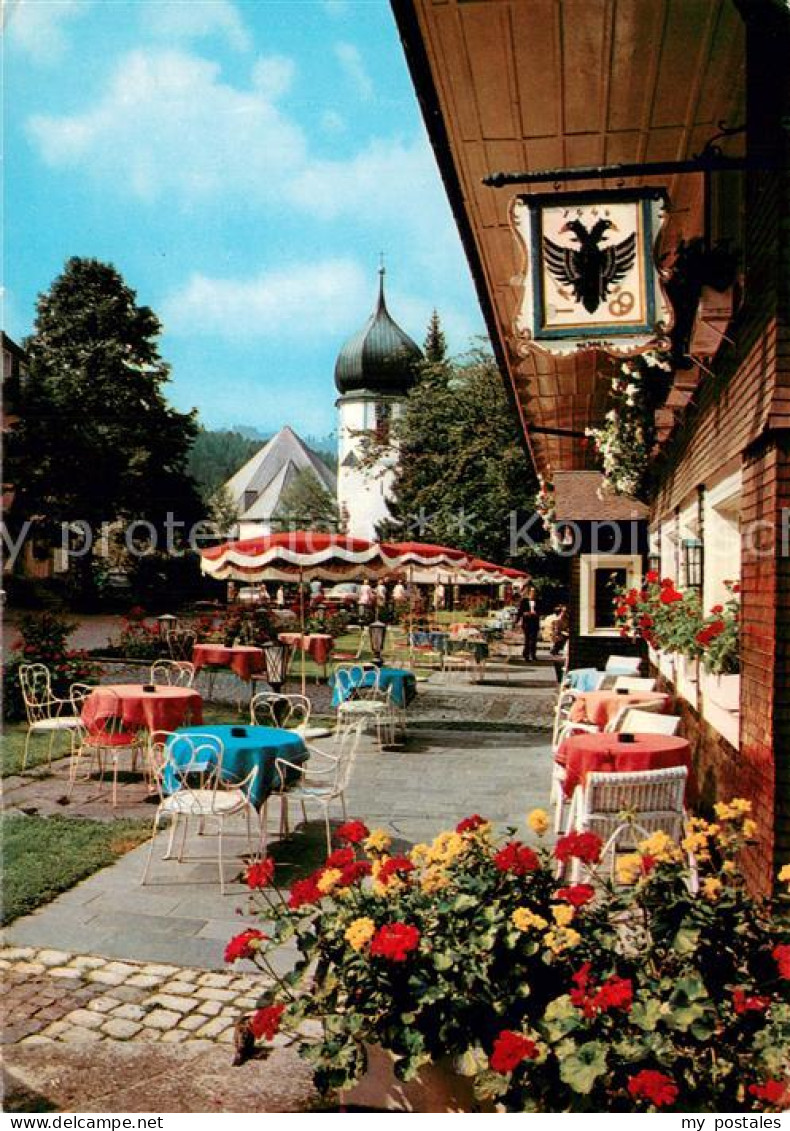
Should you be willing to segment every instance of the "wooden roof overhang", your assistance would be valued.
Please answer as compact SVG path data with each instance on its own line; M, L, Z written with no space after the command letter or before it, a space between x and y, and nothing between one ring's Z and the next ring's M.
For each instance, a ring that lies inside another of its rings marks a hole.
M704 177L698 172L501 187L485 186L484 179L493 173L685 161L700 153L721 126L742 127L745 113L744 24L733 0L390 0L431 141L467 255L496 356L522 424L527 445L538 470L581 469L591 465L584 429L600 422L606 410L608 381L600 374L602 358L594 349L563 358L536 352L518 355L513 329L526 258L509 225L508 212L513 197L524 193L654 185L668 189L671 213L662 233L660 254L705 231ZM734 157L743 153L743 134L724 139L723 150ZM670 430L672 413L665 413L659 435Z

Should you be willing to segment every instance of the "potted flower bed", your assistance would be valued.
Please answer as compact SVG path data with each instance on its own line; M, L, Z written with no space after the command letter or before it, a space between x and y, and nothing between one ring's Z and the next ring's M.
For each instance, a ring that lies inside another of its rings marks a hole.
M619 861L617 885L600 881L595 871L603 845L593 833L573 833L559 839L553 851L495 837L490 823L475 815L405 855L391 855L389 837L354 820L337 831L338 847L317 871L282 893L275 885L272 860L253 865L246 875L267 931L250 928L229 942L226 959L252 958L272 979L255 1012L244 1022L249 1041L293 1040L311 1063L320 1090L354 1099L353 1088L369 1069L391 1068L396 1090L447 1066L464 1078L465 1091L443 1092L467 1111L491 1104L501 1111L763 1111L790 1106L790 932L768 905L750 901L738 877L737 855L755 831L746 800L716 806L716 824L693 820L683 850L658 832ZM297 945L301 958L285 976L278 975L270 953L286 942ZM557 879L557 869L576 860L589 872L580 883ZM699 886L690 881L686 853L693 853L701 871ZM549 826L547 814L536 810L529 823L542 835ZM409 1110L436 1110L411 1097ZM780 872L780 881L790 883L790 865Z

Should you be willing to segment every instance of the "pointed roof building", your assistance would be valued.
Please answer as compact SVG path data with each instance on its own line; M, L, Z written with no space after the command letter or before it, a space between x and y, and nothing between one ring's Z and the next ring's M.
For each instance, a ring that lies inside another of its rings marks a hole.
M339 353L335 368L335 384L341 395L363 392L404 397L415 382L414 365L423 357L420 348L393 320L387 308L384 292L384 280L385 270L383 266L379 270L380 281L378 300L375 310L362 328L349 338Z
M321 486L334 498L335 492L335 474L301 439L289 426L285 426L274 436L225 484L237 507L240 523L256 523L269 524L275 518L283 494L299 473L306 470L313 473Z

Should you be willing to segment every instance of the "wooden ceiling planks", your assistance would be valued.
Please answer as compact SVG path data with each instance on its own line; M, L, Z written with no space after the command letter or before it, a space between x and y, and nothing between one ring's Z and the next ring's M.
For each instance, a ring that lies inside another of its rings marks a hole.
M520 357L512 329L520 293L517 285L525 266L525 253L511 232L507 219L509 203L518 192L550 192L548 184L496 190L480 183L490 172L683 159L701 151L722 120L737 126L743 113L743 24L731 0L392 0L395 10L406 8L415 14L449 144L449 155L461 192L509 376L523 419L537 427L579 430L599 422L606 408L607 379L597 374L599 358L591 351L565 359L536 354ZM702 205L700 175L684 175L672 179L672 211L663 242L664 251L700 232ZM535 459L553 466L585 467L590 461L589 445L574 439L534 435L530 441ZM576 183L573 188L613 187L613 180Z

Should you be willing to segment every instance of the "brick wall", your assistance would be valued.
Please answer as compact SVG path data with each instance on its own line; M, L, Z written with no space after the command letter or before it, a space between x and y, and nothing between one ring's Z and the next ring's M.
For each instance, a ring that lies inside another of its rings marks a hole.
M754 890L766 893L778 866L790 858L790 560L779 536L784 508L790 509L790 178L787 172L790 135L782 123L790 114L790 88L786 76L786 60L790 55L790 12L773 5L743 2L740 6L747 23L747 153L751 158L774 160L783 171L759 168L747 174L744 252L745 269L744 304L727 334L734 340L719 351L711 375L702 377L693 406L664 455L652 521L665 521L701 486L709 485L730 461L740 462L743 473L741 574L742 592L742 653L740 749L737 753L687 705L683 706L684 722L692 739L703 804L720 797L739 795L751 798L760 841L742 863Z

